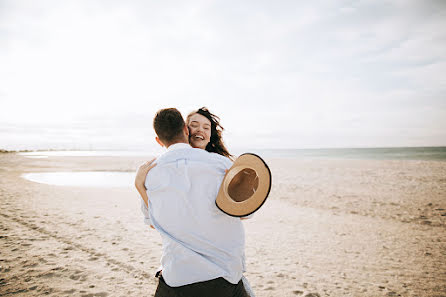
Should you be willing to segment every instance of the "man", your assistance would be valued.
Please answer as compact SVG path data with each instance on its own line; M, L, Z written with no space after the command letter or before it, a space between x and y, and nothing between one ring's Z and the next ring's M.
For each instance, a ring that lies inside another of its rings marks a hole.
M233 164L228 158L200 149L194 149L188 143L189 132L179 111L173 108L159 110L154 118L153 125L157 136L155 141L167 148L167 152L160 156L156 161L157 166L149 171L145 184L148 196L148 209L143 207L147 223L153 226L161 234L163 245L159 283L154 297L175 296L217 296L247 296L241 280L244 269L244 230L240 218L232 217L221 212L215 205L215 199L226 170Z

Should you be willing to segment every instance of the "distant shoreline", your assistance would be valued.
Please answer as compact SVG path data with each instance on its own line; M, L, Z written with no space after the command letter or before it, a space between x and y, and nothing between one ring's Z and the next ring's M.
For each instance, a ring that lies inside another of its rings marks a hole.
M253 153L265 158L294 159L351 159L374 160L427 160L446 161L446 146L440 146L438 147L416 147L362 148L330 148L308 149L235 149L230 152L235 156L245 153ZM64 150L20 150L16 151L0 150L1 153L15 153L32 158L62 156L71 157L69 156L84 157L102 156L115 157L138 156L147 157L161 155L163 151L160 147L158 150Z
M405 146L373 147L332 147L300 148L248 148L250 149L242 148L235 148L234 151L243 150L263 151L266 150L291 151L299 150L297 151L314 150L352 150L387 149L446 149L446 145L442 146ZM142 150L134 150L112 149L65 149L52 148L48 149L32 149L14 150L0 149L0 153L12 153L35 152L42 152L65 151L144 151Z

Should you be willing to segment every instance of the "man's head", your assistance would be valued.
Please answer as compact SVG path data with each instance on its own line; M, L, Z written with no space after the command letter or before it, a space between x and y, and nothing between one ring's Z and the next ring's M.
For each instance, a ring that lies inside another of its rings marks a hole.
M178 143L188 143L188 137L189 133L181 114L177 109L173 108L166 108L158 111L155 116L153 122L153 126L155 131L157 135L156 140L160 145L168 147L173 144Z

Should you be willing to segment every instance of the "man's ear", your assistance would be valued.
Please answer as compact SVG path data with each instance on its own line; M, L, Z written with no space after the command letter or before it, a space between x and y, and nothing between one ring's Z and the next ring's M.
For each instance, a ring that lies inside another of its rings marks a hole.
M159 137L156 136L155 139L158 144L163 147L165 146L163 143L159 138Z
M183 127L184 133L185 133L188 138L189 136L189 130L187 126L188 125L184 125L184 129Z

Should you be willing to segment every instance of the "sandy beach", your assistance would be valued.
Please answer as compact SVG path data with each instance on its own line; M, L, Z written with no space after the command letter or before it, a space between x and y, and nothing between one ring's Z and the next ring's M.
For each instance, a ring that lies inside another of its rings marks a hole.
M267 159L273 175L273 186L269 199L251 220L245 221L247 270L246 275L258 297L283 296L446 296L446 162L436 161L342 160ZM152 276L158 266L161 253L160 235L143 224L137 192L130 184L128 188L71 187L42 184L22 179L21 174L34 172L81 171L115 171L134 172L143 159L136 157L51 157L44 159L33 159L11 153L0 154L0 296L152 296L158 280Z

